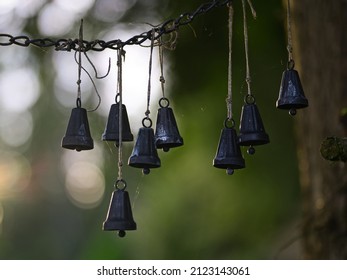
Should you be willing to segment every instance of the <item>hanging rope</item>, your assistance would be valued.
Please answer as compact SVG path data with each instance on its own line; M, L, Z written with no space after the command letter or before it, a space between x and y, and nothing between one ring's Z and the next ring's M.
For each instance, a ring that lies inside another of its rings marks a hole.
M118 51L117 49L117 66L118 70L117 77L117 91L116 100L118 95L119 99L119 102L118 100L119 106L119 139L118 146L119 144L118 151L118 180L123 180L122 170L123 166L123 158L122 151L123 146L122 143L123 122L122 120L123 116L122 111L122 81L122 56L124 53L123 49L119 49Z
M161 37L159 40L159 48L158 46L159 52L159 57L160 67L161 75L159 80L161 84L162 95L164 99L165 97L165 91L164 87L165 81L163 69L164 59L164 52Z
M229 3L229 20L228 24L229 34L228 42L229 46L228 69L228 95L226 100L227 106L227 119L228 121L232 121L233 117L232 106L232 45L233 25L233 18L234 12L233 8L232 3Z
M291 17L290 4L290 0L287 0L287 29L288 43L287 47L288 55L288 64L291 63L293 63L293 58L292 51L293 53L292 43L292 39L291 22Z
M148 120L150 120L149 116L150 112L150 106L151 88L151 82L152 66L153 50L155 38L155 31L156 30L152 29L152 33L150 50L149 67L148 87L147 90L147 109L145 113L147 121Z
M79 42L78 60L78 75L77 86L78 84L77 95L76 106L79 107L81 107L81 79L82 61L82 57L83 39L83 19L81 19L80 27L79 32L79 39L78 44Z
M254 99L251 92L251 79L249 63L249 58L248 39L248 29L247 22L246 9L246 5L245 0L242 0L243 15L244 33L245 56L246 60L246 74L247 92L247 98L253 97L251 98ZM251 0L248 0L248 3L252 12L252 14L254 18L256 17L256 13L253 7Z
M81 22L79 32L79 46L80 46L78 50L76 50L74 58L76 62L78 65L78 78L77 83L78 87L77 94L77 99L76 101L77 107L81 107L81 74L82 70L87 74L94 87L96 94L98 98L98 102L95 108L90 110L88 110L88 112L92 112L97 110L99 107L101 103L101 97L99 93L95 83L93 79L89 73L82 65L82 52L92 67L95 73L95 78L98 79L102 79L106 77L107 77L110 72L111 65L111 61L109 57L109 63L107 73L103 76L98 76L98 74L97 70L95 66L85 51L83 47L83 19L81 19ZM78 53L78 57L77 59L77 55Z

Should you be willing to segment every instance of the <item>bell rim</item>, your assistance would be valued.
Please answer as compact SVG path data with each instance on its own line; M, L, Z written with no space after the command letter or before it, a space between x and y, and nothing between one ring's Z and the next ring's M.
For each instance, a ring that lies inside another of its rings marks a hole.
M92 138L89 138L87 142L85 138L86 137L67 136L65 136L62 140L62 144L60 145L64 148L74 150L90 150L94 148L94 143ZM77 141L83 142L85 143L82 143L76 144Z
M183 138L179 138L181 139L177 139L176 141L168 142L164 140L161 140L159 139L155 141L155 145L158 149L165 148L172 148L182 146L184 145Z
M278 100L276 103L276 107L279 109L284 109L288 110L293 108L297 109L309 107L307 106L309 105L307 99L305 102L303 99L300 99L300 101L296 101L301 103L295 103L295 101L291 101L291 103L286 102L286 100Z
M105 221L102 228L105 231L111 231L124 230L128 231L129 230L135 230L137 229L137 225L136 222L118 222L120 221L115 222L111 222Z
M227 163L219 162L217 162L222 160L214 159L213 162L213 166L220 169L229 169L227 168L234 169L241 169L245 168L245 160L243 159L238 158L234 160L237 163L230 164L232 163ZM230 160L234 159L232 158L228 159Z
M157 164L140 163L133 163L129 162L128 165L132 167L139 168L148 168L152 169L153 168L157 168L161 167L161 163Z
M119 142L119 134L117 133L106 133L106 132L102 134L102 138L100 138L104 141L114 141ZM122 137L122 141L125 142L132 142L134 138L132 134L124 135L123 133Z
M267 133L246 133L244 134L240 134L239 137L239 145L242 146L251 146L264 145L270 143L270 141L269 137Z

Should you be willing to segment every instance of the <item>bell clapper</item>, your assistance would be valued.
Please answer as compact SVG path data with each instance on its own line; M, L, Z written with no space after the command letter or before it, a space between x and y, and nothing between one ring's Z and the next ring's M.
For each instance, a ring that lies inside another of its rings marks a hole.
M255 148L252 146L250 146L247 151L248 154L250 155L254 155L255 153Z
M125 237L126 233L124 230L119 230L118 232L118 236L121 238Z
M233 175L234 171L234 169L228 168L226 170L227 175Z
M144 175L148 175L150 173L150 169L148 168L144 168L143 167L142 172Z
M165 152L167 152L171 149L168 147L164 147L163 150Z
M297 112L295 108L291 108L289 111L289 113L291 116L295 116Z

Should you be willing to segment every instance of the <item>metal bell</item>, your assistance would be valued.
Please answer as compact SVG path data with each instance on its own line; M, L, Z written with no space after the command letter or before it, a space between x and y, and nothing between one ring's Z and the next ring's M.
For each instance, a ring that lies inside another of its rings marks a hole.
M172 108L169 107L169 102L167 98L161 98L159 102L160 107L158 110L156 126L155 139L155 144L158 149L162 148L165 153L171 148L177 147L183 145L183 138L180 136L176 121L173 112ZM165 107L161 104L164 101L168 103Z
M257 145L261 145L269 143L269 136L265 131L261 117L257 106L254 102L250 103L245 102L247 103L243 105L242 109L239 130L239 144L242 146L250 146L247 152L250 154L254 154L255 150L253 146Z
M73 108L71 114L66 132L66 133L62 140L62 147L68 149L77 150L77 151L93 149L94 145L93 144L93 140L91 136L89 126L86 109L79 107L75 107L77 108Z
M216 155L213 161L213 166L217 168L226 169L228 175L232 175L235 169L240 169L245 168L245 162L242 156L237 135L235 129L232 127L228 127L226 126L222 129L218 147Z
M128 192L123 189L118 189L113 191L106 219L103 224L103 231L119 231L118 234L121 237L125 237L125 230L136 230L137 226L133 218L131 206Z
M279 93L279 97L276 103L277 108L289 110L290 115L296 115L296 109L304 108L308 106L308 101L305 96L300 80L298 72L294 68L294 62L289 62L288 65L289 65L288 69L283 72Z
M161 166L161 162L155 145L154 130L150 127L145 127L145 126L141 128L140 127L139 131L134 148L130 157L128 161L129 166L138 168L142 168L144 174L150 174L150 168L157 168Z
M112 105L110 109L107 123L105 129L104 133L102 135L102 140L105 141L114 141L119 142L119 103L117 103ZM133 136L131 132L126 106L123 103L121 107L122 113L122 141L124 142L133 141Z

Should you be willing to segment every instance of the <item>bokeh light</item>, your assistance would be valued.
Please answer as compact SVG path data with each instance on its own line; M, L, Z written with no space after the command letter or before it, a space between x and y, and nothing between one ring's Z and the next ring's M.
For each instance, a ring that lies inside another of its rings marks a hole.
M132 124L132 128L135 132L141 125L141 121L144 116L146 108L148 81L148 75L150 48L146 47L125 48L126 54L122 69L123 99L123 103L126 105L128 114ZM98 112L104 116L108 115L110 107L115 101L117 83L115 77L117 77L117 70L114 66L112 71L101 85L100 90L103 94L103 101ZM153 53L151 84L151 99L150 108L152 113L150 117L155 118L155 114L160 94L161 94L159 81L160 73L158 57L158 51L156 48ZM104 37L107 40L114 38L119 38L123 40L148 29L146 25L141 28L119 24L105 34ZM107 58L111 56L113 60L113 65L116 65L116 53L105 52L104 57L100 59L103 63L107 63ZM169 67L170 63L168 59L165 64L165 67ZM105 65L103 69L108 69Z
M2 232L2 225L4 218L4 209L1 203L0 204L0 235Z
M70 166L70 167L66 175L66 180L65 185L68 196L74 204L81 208L93 208L99 205L103 196L105 189L105 185L104 176L100 168L90 162L80 161Z
M0 104L8 110L17 112L21 112L25 111L29 109L35 104L39 97L39 84L37 76L33 69L29 68L21 68L23 69L10 70L3 73L0 77Z
M28 111L21 113L13 113L6 111L1 113L0 114L0 136L2 141L6 144L11 147L19 147L27 143L31 138L33 130L33 122L31 113Z
M134 0L120 0L116 1L112 0L100 0L96 2L96 5L94 11L94 17L99 20L101 21L108 22L114 22L118 20L124 15L126 11L132 7L138 1Z
M104 162L101 148L96 142L94 149L88 152L64 151L62 158L62 168L65 175L65 185L66 193L71 202L78 207L86 209L93 208L99 205L103 197L105 189L105 181L102 169Z
M22 155L18 153L0 150L0 198L5 198L14 196L25 189L28 185L30 181L31 175L31 168L30 164L26 158Z

